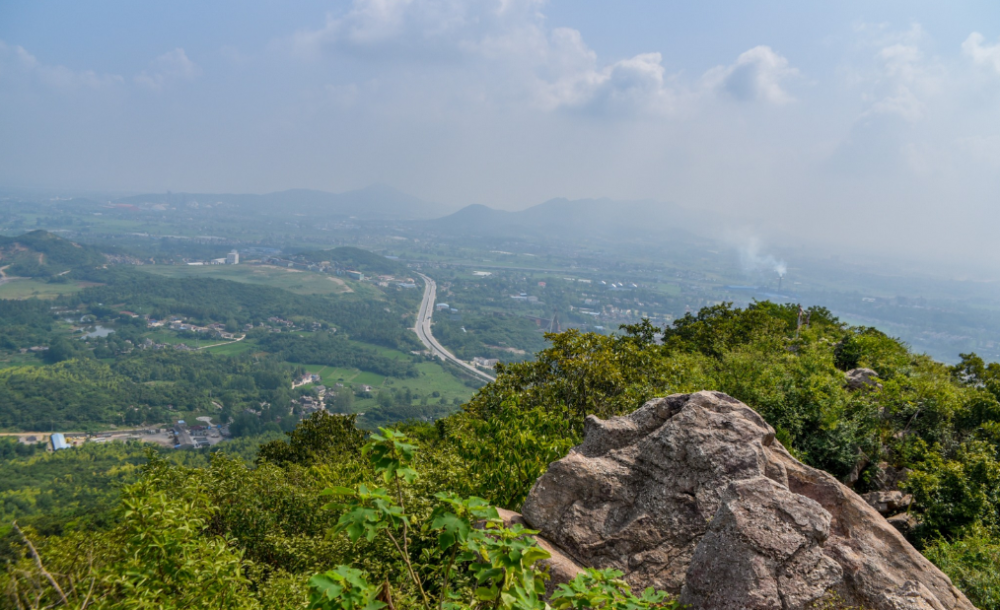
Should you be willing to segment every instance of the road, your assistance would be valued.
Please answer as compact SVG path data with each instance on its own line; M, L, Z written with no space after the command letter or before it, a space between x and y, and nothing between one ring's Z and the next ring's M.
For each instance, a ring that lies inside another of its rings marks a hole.
M423 297L420 307L416 324L413 329L420 340L433 355L459 366L486 381L494 381L495 377L476 367L458 358L438 343L431 333L431 322L436 296L436 284L433 279L421 273L417 273L425 281L425 288Z
M227 345L241 341L247 336L245 334L238 338L231 341L223 342L205 346L194 348L197 350L201 350L216 347L223 345Z

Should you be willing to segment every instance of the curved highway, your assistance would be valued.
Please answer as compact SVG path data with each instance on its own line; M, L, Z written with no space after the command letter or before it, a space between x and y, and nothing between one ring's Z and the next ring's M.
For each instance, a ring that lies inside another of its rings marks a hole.
M422 301L420 307L416 324L413 329L420 340L433 355L457 365L486 381L494 381L495 377L480 369L458 358L438 343L431 333L431 322L436 296L436 284L433 279L421 273L416 273L426 282Z

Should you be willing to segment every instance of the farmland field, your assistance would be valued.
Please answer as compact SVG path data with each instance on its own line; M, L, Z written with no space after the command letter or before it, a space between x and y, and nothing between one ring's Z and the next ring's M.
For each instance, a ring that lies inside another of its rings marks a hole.
M316 365L306 365L304 368L311 373L320 375L321 383L328 387L333 387L337 383L344 383L356 387L363 384L372 386L376 392L395 388L406 389L423 396L437 391L440 395L434 399L444 398L451 405L456 398L461 403L466 402L473 394L475 390L462 382L446 370L437 361L424 361L415 364L420 376L411 378L403 378L387 377L371 372L345 368ZM362 412L376 408L376 401L372 399L360 399L354 402L354 410ZM395 352L401 357L407 357L400 352Z
M64 283L48 283L41 280L22 278L8 280L0 285L0 299L56 298L61 295L70 294L77 292L95 284L88 282L72 281Z
M298 294L341 294L355 291L354 282L330 275L266 265L244 265L212 265L200 266L178 265L149 265L138 268L142 270L154 274L174 278L209 278L276 287Z

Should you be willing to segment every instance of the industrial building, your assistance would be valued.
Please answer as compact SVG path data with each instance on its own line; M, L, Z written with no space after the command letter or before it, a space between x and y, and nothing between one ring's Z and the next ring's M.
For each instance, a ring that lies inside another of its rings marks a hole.
M50 439L53 451L70 448L71 446L66 441L64 434L60 433L53 433Z

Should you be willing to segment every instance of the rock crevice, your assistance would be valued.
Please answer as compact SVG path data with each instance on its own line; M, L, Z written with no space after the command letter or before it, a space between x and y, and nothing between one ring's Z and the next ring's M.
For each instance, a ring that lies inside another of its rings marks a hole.
M880 610L973 609L972 604L951 583L949 579L919 553L872 506L828 474L799 463L775 440L774 431L756 412L734 398L714 391L653 399L632 414L605 420L587 417L584 442L537 480L522 509L526 521L581 565L620 568L634 588L652 586L672 592L693 608L795 610L833 594L847 604Z

